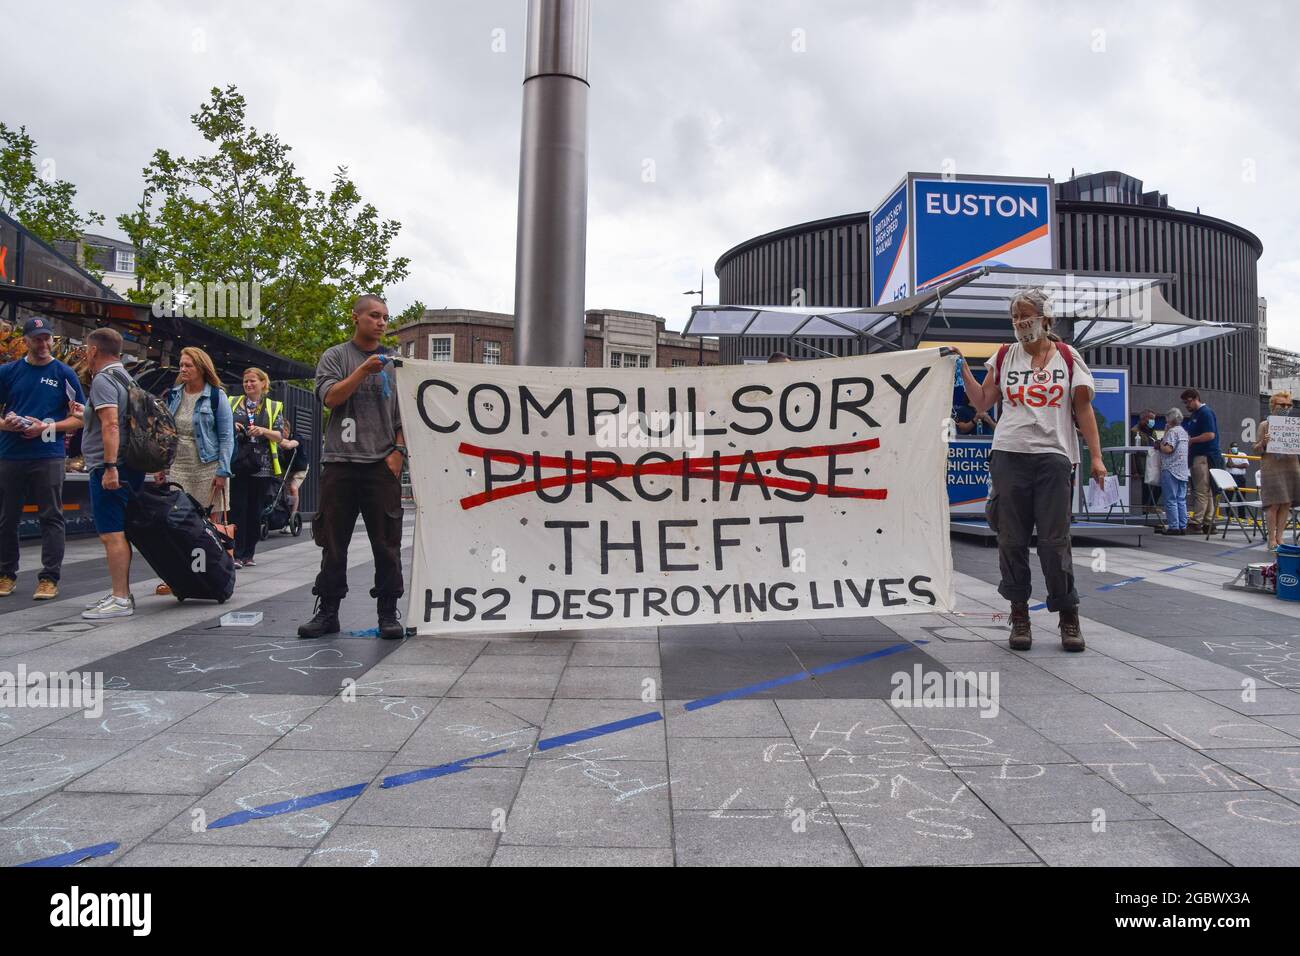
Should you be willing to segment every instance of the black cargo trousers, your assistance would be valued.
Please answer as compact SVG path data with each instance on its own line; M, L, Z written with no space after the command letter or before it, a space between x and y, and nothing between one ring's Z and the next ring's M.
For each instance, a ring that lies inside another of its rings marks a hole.
M1047 608L1055 612L1077 608L1079 603L1073 575L1070 537L1072 480L1073 464L1063 455L1052 453L1023 453L996 451L990 454L991 493L986 506L986 516L997 537L1001 577L998 592L1011 603L1026 603L1031 595L1031 578L1027 551L1036 527L1038 540L1037 551L1047 590Z
M321 567L313 592L322 598L342 600L347 594L347 555L358 514L363 518L375 561L374 597L397 599L405 592L401 564L402 516L401 483L383 460L365 463L329 462L323 464L317 510L312 522L313 539L323 550Z

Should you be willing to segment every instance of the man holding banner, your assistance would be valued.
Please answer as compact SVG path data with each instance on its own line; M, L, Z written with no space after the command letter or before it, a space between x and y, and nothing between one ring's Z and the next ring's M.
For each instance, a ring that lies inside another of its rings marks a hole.
M319 509L311 524L314 541L323 549L321 568L312 591L318 596L315 616L297 629L299 638L320 638L339 631L338 609L347 592L347 553L358 515L363 518L376 563L375 586L371 593L378 600L378 636L397 640L404 636L396 605L404 590L401 563L402 509L400 476L406 451L391 359L380 344L387 327L388 309L382 297L364 294L355 301L352 312L356 332L351 340L324 351L317 366L316 396L330 412L324 435Z
M1033 289L1017 294L1009 305L1016 343L1000 347L982 384L962 361L963 382L970 402L978 413L989 409L1000 399L1003 404L990 454L991 487L986 512L991 527L997 533L1001 574L999 593L1011 603L1011 649L1029 650L1032 640L1028 603L1032 591L1027 546L1037 530L1038 554L1046 584L1048 610L1058 612L1062 646L1067 652L1085 649L1078 613L1079 598L1074 583L1070 540L1072 473L1079 459L1076 423L1090 448L1092 478L1102 484L1107 473L1101 454L1098 426L1092 406L1093 376L1075 349L1059 340L1051 331L1051 296L1043 290Z

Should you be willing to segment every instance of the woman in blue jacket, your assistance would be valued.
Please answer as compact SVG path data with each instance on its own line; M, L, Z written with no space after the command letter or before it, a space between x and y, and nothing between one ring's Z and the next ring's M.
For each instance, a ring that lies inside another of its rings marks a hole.
M222 388L210 356L199 347L182 348L176 385L167 392L166 401L176 423L179 441L176 455L169 470L155 476L158 481L169 480L178 484L204 508L214 505L222 511L227 510L227 482L231 475L231 457L234 445L233 418L226 393ZM167 585L160 585L157 593L168 594Z

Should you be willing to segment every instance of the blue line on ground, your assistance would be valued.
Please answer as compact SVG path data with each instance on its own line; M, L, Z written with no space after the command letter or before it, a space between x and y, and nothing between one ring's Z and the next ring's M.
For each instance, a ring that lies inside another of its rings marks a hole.
M464 771L469 769L468 764L473 761L485 760L508 752L508 748L464 758L434 767L424 768L386 777L381 784L381 789L388 789L424 780L448 775Z
M1212 555L1216 557L1225 556L1238 553L1242 551L1258 549L1263 546L1263 541L1259 544L1253 544L1236 548L1233 548L1214 553L1216 554Z
M1197 564L1195 561L1188 561L1168 567L1159 569L1159 572L1170 572L1185 568Z
M537 741L536 750L542 751L617 732L637 726L663 720L663 716L657 712L648 712L643 714L566 734Z
M1030 612L1031 611L1041 610L1047 607L1047 603L1038 603L1033 605L1029 607Z
M60 867L71 866L91 858L108 855L121 847L119 842L107 842L20 864L17 867Z
M1095 590L1102 591L1108 591L1144 580L1143 576L1134 576L1100 586Z
M772 688L808 679L817 674L829 672L898 653L911 647L910 642L890 646L881 650L819 667L761 682L686 703L683 709L690 711L701 709L721 702L725 700L740 698Z
M360 794L367 786L366 782L345 787L314 794L227 815L207 825L208 830L233 826L261 818L295 812L333 802L349 799Z

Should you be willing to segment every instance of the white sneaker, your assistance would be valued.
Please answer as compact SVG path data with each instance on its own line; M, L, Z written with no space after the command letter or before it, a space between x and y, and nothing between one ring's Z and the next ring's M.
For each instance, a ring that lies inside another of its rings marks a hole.
M111 591L94 599L90 602L84 605L85 609L90 610L96 608L105 601L113 596ZM132 608L135 607L134 593L129 595L129 601Z
M85 619L92 620L99 620L130 616L134 614L134 604L130 598L119 598L110 594L94 607L84 611L81 616Z

